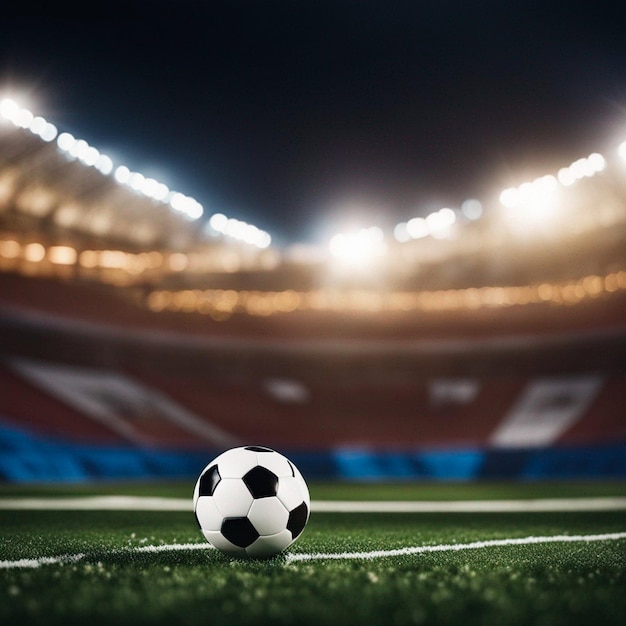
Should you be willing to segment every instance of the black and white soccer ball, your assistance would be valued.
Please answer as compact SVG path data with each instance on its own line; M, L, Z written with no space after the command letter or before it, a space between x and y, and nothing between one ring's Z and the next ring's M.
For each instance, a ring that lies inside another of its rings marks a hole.
M301 534L308 521L310 513L310 496L305 480L294 464L281 454L269 448L258 446L245 446L228 450L218 456L205 467L196 482L193 498L195 516L203 535L212 546L229 555L246 558L268 557L277 554L292 544Z

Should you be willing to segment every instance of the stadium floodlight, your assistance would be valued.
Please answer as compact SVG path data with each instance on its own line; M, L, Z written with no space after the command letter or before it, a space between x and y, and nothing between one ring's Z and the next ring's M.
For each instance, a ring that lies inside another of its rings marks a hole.
M28 130L42 139L47 142L53 141L56 137L58 133L57 128L42 117L34 115L30 110L23 108L14 100L10 98L5 98L0 101L0 117L12 123L16 126Z
M508 208L514 207L517 203L518 193L517 188L511 187L504 190L500 193L499 199L502 205Z
M606 160L601 154L597 153L592 153L587 159L588 163L593 174L599 173L605 170L606 166Z
M420 217L411 218L407 223L406 228L407 232L410 238L417 239L425 237L430 234L430 230L427 223L425 218Z
M559 172L559 178L551 175L546 175L529 182L525 182L518 187L506 188L500 195L500 202L509 211L509 216L517 220L521 218L534 220L542 218L546 212L554 208L556 198L555 193L558 189L560 179L569 180L569 174Z
M35 134L40 135L45 128L47 122L44 118L40 116L35 116L30 125L30 130Z
M210 227L219 233L224 233L228 219L225 214L219 213L215 213L210 217L209 223Z
M265 231L261 231L258 236L256 244L259 248L264 249L268 249L271 244L272 239L270 234Z
M568 187L574 184L577 180L572 171L570 167L564 167L559 170L557 176L559 183L564 186Z
M48 142L54 141L58 134L58 131L55 125L49 122L46 122L45 126L39 135L43 141Z
M179 192L172 192L169 202L170 206L176 211L185 215L191 219L196 219L202 216L203 212L203 206L193 198L185 195Z
M28 129L33 121L35 117L31 111L27 109L19 109L13 121L14 121L15 125L19 127L24 129Z
M431 234L446 229L454 224L456 220L456 213L451 209L446 207L429 214L425 219L427 225Z
M559 183L564 186L570 186L582 179L592 177L604 171L606 167L606 161L603 155L597 153L593 153L585 158L580 158L571 163L568 167L561 168L558 172L557 177Z
M229 218L222 213L214 213L209 220L208 226L215 232L235 240L243 242L264 249L271 245L271 236L263 230L242 220L234 218Z
M37 135L44 141L49 142L54 140L57 136L58 132L55 126L47 121L41 116L37 116L33 118L28 130Z
M595 152L586 157L579 158L566 167L560 168L555 176L551 175L546 175L522 184L517 187L511 187L502 191L499 198L502 205L508 209L518 209L539 215L545 209L554 207L555 199L554 193L558 190L558 186L569 187L583 179L592 177L606 170L606 159L602 154Z
M88 145L80 156L79 159L86 165L90 166L94 166L97 162L100 155L98 150L92 146Z
M405 223L398 224L394 230L394 235L397 241L402 242L406 242L412 239L421 239L430 236L437 238L444 238L448 236L451 226L456 222L457 216L455 210L445 207L431 213L425 217L415 217L410 219ZM477 201L472 201L477 203L480 207L480 213L482 213L482 205Z
M8 121L14 122L18 113L20 109L19 105L13 99L9 98L5 98L0 101L0 117Z
M165 184L158 181L152 178L146 178L142 187L142 191L147 195L158 201L165 202L168 197L170 193L169 189Z
M108 156L104 154L100 154L95 164L94 164L96 168L103 174L108 176L112 173L114 165L112 159Z
M408 231L408 222L401 222L396 225L394 229L394 236L397 241L401 243L406 243L412 238Z
M82 160L89 146L85 140L79 139L74 142L72 146L68 151L70 156L76 159Z
M128 167L121 165L116 168L114 175L115 180L121 184L127 184L130 179L131 173Z
M188 204L185 212L187 216L191 219L197 219L201 217L204 211L202 205L198 201L193 198L189 197L188 200Z
M87 166L93 167L106 176L112 174L118 183L129 187L138 193L170 206L173 210L192 220L200 218L204 212L203 205L194 198L179 192L171 191L168 186L139 172L132 171L125 164L116 167L112 159L82 139L78 139L68 132L59 133L57 127L40 116L36 116L29 110L20 106L15 100L6 97L0 100L0 120L6 120L15 126L29 130L40 137L43 141L50 142L56 140L57 148L71 159L75 159ZM211 227L218 232L234 239L263 249L271 245L272 238L267 232L251 224L223 216L224 220L220 222L216 215Z
M383 232L379 227L373 226L348 233L339 233L333 236L328 245L331 256L338 262L340 267L348 269L362 269L371 268L375 261L385 255L387 251Z
M483 205L479 200L471 198L464 201L461 206L461 211L464 217L469 220L472 221L479 219L482 215L483 211Z
M58 136L57 141L57 147L64 152L68 152L76 141L72 134L67 132L63 132Z
M145 177L141 173L137 172L132 172L127 183L129 187L136 191L141 191L145 181Z

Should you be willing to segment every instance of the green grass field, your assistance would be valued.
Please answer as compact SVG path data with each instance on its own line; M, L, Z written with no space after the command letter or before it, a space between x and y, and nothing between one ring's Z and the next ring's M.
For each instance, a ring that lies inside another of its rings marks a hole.
M401 550L411 547L463 544L482 541L540 536L604 534L626 532L626 511L530 513L360 513L313 513L305 532L286 554L264 561L235 561L208 547L147 552L150 546L204 543L191 512L0 510L0 624L111 624L122 625L159 624L449 624L462 625L623 624L626 613L626 539L507 545L409 554ZM430 500L602 496L626 496L625 484L444 485L311 485L312 499L426 499ZM134 485L88 487L2 487L0 498L14 497L101 494L163 495L190 498L190 485ZM293 560L303 555L367 552L397 550L398 554L364 558ZM65 558L33 567L28 559Z

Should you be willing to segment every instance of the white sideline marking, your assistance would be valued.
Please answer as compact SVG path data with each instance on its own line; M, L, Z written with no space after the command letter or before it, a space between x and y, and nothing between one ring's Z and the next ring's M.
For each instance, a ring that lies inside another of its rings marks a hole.
M0 498L0 509L21 510L124 510L147 511L182 511L193 512L192 497L186 498L175 498L135 496L114 496L95 496L56 498L52 497L28 498Z
M386 557L411 555L434 552L456 551L472 549L479 549L493 547L565 542L588 542L626 539L626 532L589 535L572 535L538 536L480 541L463 544L444 544L412 547L390 550L379 550L367 552L319 553L310 554L300 553L290 553L286 555L287 562L292 562L330 559L335 560L359 559L363 560Z
M626 532L590 535L572 535L536 536L479 541L465 544L443 544L411 547L389 550L379 550L367 552L319 553L287 553L286 558L287 563L304 561L321 560L361 560L435 552L455 551L496 547L551 543L590 542L626 539ZM63 555L55 557L42 557L34 559L22 559L14 561L0 561L0 569L9 569L38 568L43 565L73 563L79 561L88 555L82 553L72 555ZM213 549L211 545L206 543L152 545L131 548L131 551L152 553L183 550ZM115 550L116 553L123 550Z
M318 500L311 503L312 512L357 513L469 513L534 512L598 511L617 510L626 510L626 497L617 497L490 500L420 501L326 501ZM11 510L119 510L152 511L174 511L193 512L192 498L141 497L135 496L89 496L84 497L50 498L0 498L0 509Z
M84 552L72 555L63 555L55 557L43 557L27 559L21 559L13 561L0 561L0 569L35 569L44 565L74 563L83 559L87 556ZM202 543L184 544L167 544L143 546L130 548L130 552L153 553L187 550L214 549L212 545L207 542ZM112 553L121 553L125 550L113 550Z
M154 553L172 551L188 550L209 549L213 549L213 546L207 542L202 543L184 544L166 544L142 546L134 549L133 551L142 552Z
M0 561L0 569L31 568L37 568L43 565L73 563L85 558L86 554L80 553L73 555L64 555L56 557L42 557L30 559L21 559L14 561Z
M552 512L626 510L626 497L597 497L595 498L560 498L505 500L406 501L312 501L312 512L362 513L480 513L523 512Z

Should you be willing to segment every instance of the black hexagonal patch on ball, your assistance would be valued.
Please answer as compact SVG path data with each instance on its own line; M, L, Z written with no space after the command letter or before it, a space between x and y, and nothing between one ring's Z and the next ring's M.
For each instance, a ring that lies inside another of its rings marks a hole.
M278 488L278 477L271 471L264 467L256 466L243 476L243 481L255 499L276 496Z
M308 506L304 502L290 512L288 521L287 528L291 533L294 540L296 539L303 530L306 524L308 515Z
M237 517L235 518L227 518L222 521L221 532L225 538L235 545L242 548L246 548L252 544L260 535L247 517Z
M266 447L260 446L248 446L244 448L249 451L269 453L274 452L272 449Z
M212 496L221 478L217 465L212 465L201 477L199 487L199 496Z

